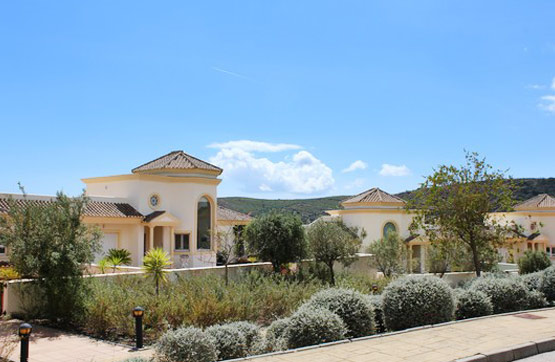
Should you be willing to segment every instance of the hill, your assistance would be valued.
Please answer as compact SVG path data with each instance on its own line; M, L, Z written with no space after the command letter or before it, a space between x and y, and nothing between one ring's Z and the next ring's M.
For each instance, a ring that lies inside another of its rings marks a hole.
M238 197L224 197L218 199L219 204L226 207L255 216L274 210L279 210L292 212L300 215L304 223L308 223L313 221L320 216L325 215L324 210L336 209L340 207L339 203L350 196L346 196L337 196L309 199L275 200ZM555 178L522 178L520 179L514 179L517 185L514 197L516 201L522 201L530 198L538 194L545 193L555 196ZM410 199L414 190L412 191L406 191L396 195L402 198Z
M279 200L258 199L239 197L228 197L218 198L219 205L245 213L250 213L253 217L274 210L278 210L292 212L300 215L304 223L308 223L323 215L325 210L335 209L339 208L339 203L349 196L332 196L323 198L307 199Z

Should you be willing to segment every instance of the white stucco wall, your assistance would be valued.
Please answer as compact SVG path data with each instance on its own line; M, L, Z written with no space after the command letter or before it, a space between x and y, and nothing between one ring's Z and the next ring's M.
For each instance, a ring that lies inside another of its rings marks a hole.
M349 210L345 210L340 214L343 220L347 225L362 228L366 231L367 236L363 241L363 250L374 241L383 237L383 227L388 222L392 222L396 227L399 234L403 239L410 235L408 229L413 217L401 210L381 210L377 211L373 209L369 209L367 210L356 210L356 212L349 212Z
M532 223L536 222L537 228L535 231L539 230L541 234L549 240L548 244L550 248L555 248L555 212L551 211L514 211L516 212L500 213L495 213L493 216L502 220L512 221L524 228L526 234L528 235L534 232L531 228ZM539 225L543 224L543 226Z
M216 255L214 250L206 251L196 251L197 234L196 225L197 203L201 197L206 196L212 202L212 227L216 228L217 196L217 184L191 181L187 182L141 180L107 180L100 182L87 183L86 194L92 198L114 198L130 204L144 215L150 214L154 211L161 210L168 212L179 220L179 224L174 227L175 232L190 232L190 253L177 255L173 259L177 267L202 267L216 265ZM105 229L114 230L121 229L121 245L132 252L134 260L138 266L142 263L143 243L143 225L134 225L135 229L126 225L108 225ZM154 209L149 206L149 199L152 194L157 194L161 200L158 207ZM173 245L169 245L169 234L164 237L165 243L164 247L169 252Z

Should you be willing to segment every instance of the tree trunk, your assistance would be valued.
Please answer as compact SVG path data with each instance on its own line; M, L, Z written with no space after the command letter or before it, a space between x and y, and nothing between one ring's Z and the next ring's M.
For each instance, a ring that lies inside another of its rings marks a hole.
M333 261L330 263L328 263L328 267L330 272L330 281L332 286L335 286L335 277L333 267L334 262Z
M228 262L226 262L225 265L225 283L226 287L227 287L229 283L228 268Z
M159 282L158 278L156 278L155 283L156 294L158 297L159 293Z
M481 268L478 251L476 247L476 246L475 242L471 242L471 244L470 245L473 256L473 261L477 277L480 277L481 275Z

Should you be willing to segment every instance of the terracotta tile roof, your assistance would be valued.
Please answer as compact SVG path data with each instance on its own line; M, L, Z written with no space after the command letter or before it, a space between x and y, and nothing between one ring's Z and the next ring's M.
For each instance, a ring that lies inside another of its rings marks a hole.
M137 167L132 170L133 173L137 173L161 170L188 170L195 169L213 171L221 173L222 169L209 163L196 158L180 150L171 152L154 160Z
M94 201L90 200L87 204L84 211L84 216L95 217L141 218L144 216L130 205L126 203L99 201ZM15 203L22 206L29 205L47 205L53 201L45 200L14 198ZM0 199L0 212L6 213L9 209L9 199L4 197Z
M153 220L159 216L165 213L167 211L160 210L159 211L155 211L145 216L143 220L145 222L149 222Z
M244 221L248 221L252 219L251 215L246 214L230 209L220 206L218 206L217 215L217 219L220 220Z
M515 210L520 210L543 209L555 209L555 198L547 194L540 194L536 196L524 201L520 203L515 206Z
M373 188L350 198L343 201L342 200L342 204L349 203L396 203L400 205L406 204L404 200L396 196L390 194L378 188Z

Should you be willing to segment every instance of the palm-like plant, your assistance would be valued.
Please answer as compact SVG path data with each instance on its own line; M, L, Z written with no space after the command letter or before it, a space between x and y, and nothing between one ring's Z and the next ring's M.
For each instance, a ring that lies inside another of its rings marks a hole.
M107 257L108 259L117 260L119 261L118 265L129 265L132 263L131 254L129 250L125 249L113 249L113 248L108 250Z
M97 265L99 269L100 274L105 274L106 268L108 266L108 262L106 258L100 259Z
M144 258L143 263L143 269L147 274L153 278L155 282L156 294L159 295L159 288L160 284L166 282L167 278L165 268L171 265L170 257L168 255L163 249L159 248L155 248L148 251Z
M108 256L106 259L107 265L111 266L113 269L114 274L119 266L125 264L123 259L121 257L113 255L114 256Z

